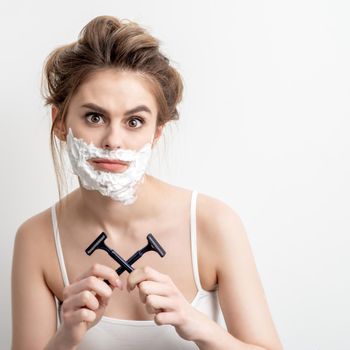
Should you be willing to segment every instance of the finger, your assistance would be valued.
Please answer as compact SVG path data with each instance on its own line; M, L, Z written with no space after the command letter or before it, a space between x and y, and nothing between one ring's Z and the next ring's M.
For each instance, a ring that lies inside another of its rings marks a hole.
M91 292L102 299L105 304L111 296L113 291L114 287L108 285L100 279L94 276L90 276L65 288L63 295L64 300L74 295L76 295L84 291L88 291Z
M174 304L171 298L155 295L148 295L146 299L146 310L150 313L156 313L161 312L174 311Z
M117 287L121 287L122 282L120 278L117 274L116 271L106 265L98 264L97 263L93 265L86 271L75 280L78 281L86 278L90 276L94 276L104 280L108 280L112 286Z
M129 274L127 282L127 287L128 291L130 291L134 289L136 285L143 281L148 280L159 282L169 282L171 281L169 277L168 276L161 273L148 266L145 267L140 269L136 269L131 273Z
M146 310L149 314L154 315L158 314L159 313L165 311L161 309L156 309L151 306L147 305L146 306Z
M66 324L71 325L75 325L81 322L93 322L96 318L96 314L94 311L84 308L82 308L75 311L62 313L63 321Z
M162 283L151 281L143 281L138 284L140 301L141 299L142 303L146 303L146 298L149 294L150 295L171 296L173 291L172 292L172 288L169 285Z
M85 290L77 294L73 295L69 298L65 300L62 306L63 311L70 311L68 310L74 311L78 309L83 307L86 308L93 310L97 310L99 307L99 302L97 299L90 291Z
M176 326L181 324L181 320L177 312L160 312L155 315L154 320L157 325L171 325Z

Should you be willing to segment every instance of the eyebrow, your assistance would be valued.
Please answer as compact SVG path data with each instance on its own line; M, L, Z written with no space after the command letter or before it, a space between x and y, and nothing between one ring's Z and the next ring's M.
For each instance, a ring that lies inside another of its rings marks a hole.
M135 113L143 111L148 113L151 114L151 110L146 106L144 105L140 105L130 110L125 112L124 115L127 116L131 115ZM93 103L85 103L87 104L83 104L81 107L89 108L94 110L100 113L107 115L109 114L108 111L101 107Z

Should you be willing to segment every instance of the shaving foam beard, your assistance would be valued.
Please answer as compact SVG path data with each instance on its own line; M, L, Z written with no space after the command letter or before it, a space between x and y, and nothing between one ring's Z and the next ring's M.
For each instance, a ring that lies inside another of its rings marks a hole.
M79 177L81 185L86 189L99 191L102 195L107 196L126 205L133 203L137 198L135 194L138 185L143 182L146 170L152 151L152 142L146 143L141 150L137 151L126 149L109 150L96 147L92 143L88 144L83 140L75 137L70 127L67 137L67 150L73 172ZM99 158L124 161L129 162L129 166L124 172L118 173L97 170L87 161L93 158Z

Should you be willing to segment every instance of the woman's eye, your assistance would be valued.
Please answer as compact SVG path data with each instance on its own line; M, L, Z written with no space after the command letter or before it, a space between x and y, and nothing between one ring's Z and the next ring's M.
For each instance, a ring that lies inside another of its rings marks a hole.
M143 125L144 123L144 121L142 119L138 118L133 118L128 121L128 125L132 128L137 128Z
M96 113L88 113L84 116L86 116L86 118L90 123L95 124L101 124L103 121L103 117Z

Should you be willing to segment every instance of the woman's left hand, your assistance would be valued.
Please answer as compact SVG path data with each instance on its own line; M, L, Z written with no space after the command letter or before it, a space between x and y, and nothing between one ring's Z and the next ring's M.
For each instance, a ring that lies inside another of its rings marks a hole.
M139 289L140 300L145 304L147 312L155 315L154 320L157 325L173 325L178 333L183 339L193 341L196 337L196 333L206 318L205 315L193 308L176 286L168 275L163 274L147 266L143 268L136 269L128 276L127 287L128 291L132 290L137 286Z

